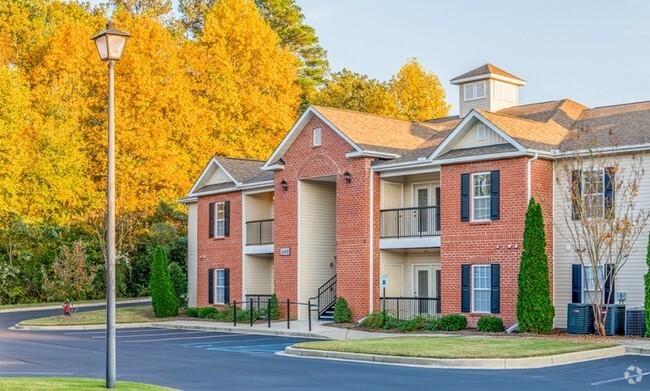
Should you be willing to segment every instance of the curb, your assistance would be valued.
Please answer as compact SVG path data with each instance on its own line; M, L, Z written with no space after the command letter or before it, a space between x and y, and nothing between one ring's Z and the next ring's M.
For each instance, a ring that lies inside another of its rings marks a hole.
M285 348L284 354L302 357L360 361L380 363L445 368L482 369L509 369L540 368L620 356L627 354L625 346L617 346L607 348L547 356L522 358L490 359L440 359L378 355L302 349L290 347Z
M256 334L280 336L287 336L317 339L326 339L330 340L334 338L328 336L319 334L312 332L306 332L286 330L262 329L254 328L248 329L222 326L206 325L202 325L198 324L194 325L183 325L167 323L154 323L152 327L167 329L176 329L200 331L212 331L227 332L241 334Z
M628 354L641 355L646 355L650 356L650 347L646 347L634 346L624 345L626 349L626 353Z
M3 313L24 312L33 311L53 309L62 309L61 304L48 304L43 306L33 307L27 307L8 309L0 309L0 314ZM152 298L141 298L143 299L121 300L116 302L116 305L125 304L150 303ZM76 308L98 307L106 306L106 301L102 302L90 303L79 304Z

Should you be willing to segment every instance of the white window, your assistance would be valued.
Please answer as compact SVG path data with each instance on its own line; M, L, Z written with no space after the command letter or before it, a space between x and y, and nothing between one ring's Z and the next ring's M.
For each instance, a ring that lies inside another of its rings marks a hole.
M320 146L322 145L322 141L321 128L314 128L313 131L313 146Z
M491 265L473 265L472 280L472 312L479 313L490 313L491 309Z
M486 84L484 80L482 81L476 81L478 82L464 84L464 100L467 101L485 98Z
M486 140L487 136L487 129L486 125L483 124L479 124L477 127L477 137L478 141L482 141Z
M214 288L215 290L215 295L214 295L217 304L224 304L225 302L226 280L226 276L225 269L217 269L214 271L215 275L215 279L216 283Z
M582 194L584 207L584 211L589 218L602 217L605 208L604 189L604 170L595 170L593 171L584 171L582 174Z
M472 174L472 194L471 201L472 221L486 221L491 219L491 177L490 172L485 172L483 173L478 173Z
M583 287L582 303L592 303L592 298L594 303L602 302L602 292L605 288L605 281L604 270L603 266L598 266L597 271L598 275L594 277L594 268L591 266L584 266L583 277L584 280L582 285ZM601 291L597 293L595 286L595 279L597 277Z
M494 81L494 98L510 102L516 103L516 87L513 85L497 81Z
M216 237L225 237L225 202L220 202L215 204L216 214L215 223L215 227Z

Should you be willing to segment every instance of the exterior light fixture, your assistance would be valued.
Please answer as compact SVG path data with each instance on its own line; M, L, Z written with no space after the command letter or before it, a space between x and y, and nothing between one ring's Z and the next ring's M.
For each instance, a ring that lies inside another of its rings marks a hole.
M288 189L288 185L286 181L286 180L283 179L280 183L282 190L286 192Z
M92 37L101 60L107 64L108 70L108 112L107 185L106 270L106 388L115 388L116 374L116 352L115 299L116 294L115 273L115 257L116 253L115 234L115 143L114 112L114 65L120 59L127 40L130 34L114 29L111 23L108 23L105 30Z
M347 171L343 174L344 181L345 180L348 185L351 183L352 179L352 178L351 174Z

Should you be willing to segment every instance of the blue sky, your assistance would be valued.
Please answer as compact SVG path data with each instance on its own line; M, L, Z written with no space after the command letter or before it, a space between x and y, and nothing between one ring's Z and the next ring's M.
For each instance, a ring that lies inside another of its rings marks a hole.
M338 71L344 68L381 80L388 80L411 57L417 58L425 68L438 75L447 92L447 101L452 104L452 113L458 113L458 88L448 83L451 78L489 62L526 80L528 85L520 89L520 104L569 98L591 107L650 100L650 1L642 0L512 0L296 0L306 17L306 23L314 27L322 45L327 51L332 71Z

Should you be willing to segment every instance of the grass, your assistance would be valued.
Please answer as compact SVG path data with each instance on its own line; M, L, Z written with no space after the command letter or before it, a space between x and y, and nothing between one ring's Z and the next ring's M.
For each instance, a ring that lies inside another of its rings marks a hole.
M26 320L20 323L20 325L27 326L61 326L106 324L106 310L95 310L97 311L79 312L70 317L66 317L62 315ZM136 307L116 308L116 323L144 323L161 320L154 316L151 306L138 306Z
M21 391L22 390L46 390L51 391L68 390L98 390L105 389L105 380L88 379L80 378L55 378L33 377L26 378L16 377L5 377L0 379L0 389ZM116 389L121 390L147 391L174 390L172 389L148 384L122 381L116 382Z
M517 358L552 355L566 353L610 347L615 345L611 344L592 342L572 341L553 339L515 337L509 338L487 337L395 337L390 338L309 342L300 343L293 346L297 348L383 355L414 357L451 359L458 358Z
M55 302L40 302L32 303L10 304L6 304L0 305L0 310L5 310L26 308L41 307L59 307L63 304L60 300ZM98 300L94 300L74 301L74 305L76 306L80 304L101 304L107 301L104 299L100 299ZM133 300L140 298L125 298L121 299L117 299L116 302Z

